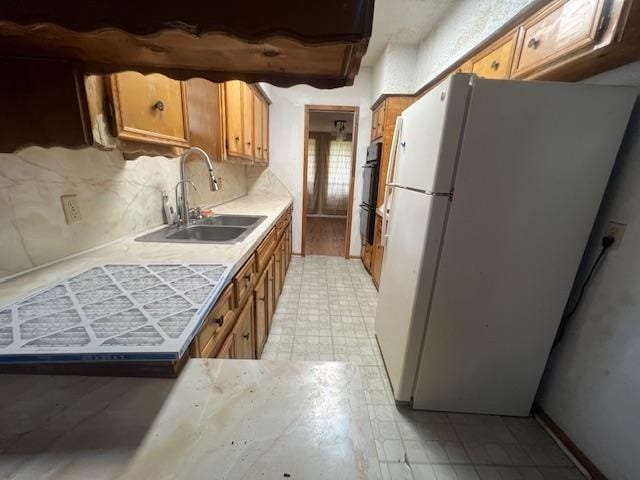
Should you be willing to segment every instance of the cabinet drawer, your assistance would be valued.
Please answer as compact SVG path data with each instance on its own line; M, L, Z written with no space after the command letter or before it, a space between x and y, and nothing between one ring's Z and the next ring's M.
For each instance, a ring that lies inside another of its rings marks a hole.
M224 291L214 306L208 314L202 327L196 338L197 351L194 356L206 358L216 355L226 337L233 328L235 317L232 286L230 284Z
M253 283L256 270L256 266L255 255L252 255L250 258L236 275L233 281L235 292L236 307L240 306L243 302L246 296L253 291Z
M504 79L509 78L513 56L515 43L512 35L511 37L495 46L487 53L473 62L471 70L474 73L482 77L489 78Z
M560 0L552 4L522 26L519 36L519 43L513 70L513 77L523 77L535 69L551 63L561 57L590 46L596 42L598 33L602 25L605 0Z
M159 74L153 74L146 76L136 72L124 72L110 76L110 82L115 121L116 134L119 138L136 141L163 145L188 146L187 138L188 124L186 117L186 93L183 83L163 76Z
M276 230L274 227L261 243L257 249L256 254L257 271L261 272L267 264L269 260L270 256L274 249L277 241Z

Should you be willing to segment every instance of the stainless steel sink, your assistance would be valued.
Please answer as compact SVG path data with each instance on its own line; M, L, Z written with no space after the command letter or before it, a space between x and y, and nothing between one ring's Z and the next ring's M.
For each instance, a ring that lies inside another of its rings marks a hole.
M199 224L204 225L212 225L235 226L250 226L262 221L265 217L256 216L240 215L216 215L216 216L205 218L199 221Z
M135 239L136 241L145 242L195 243L215 243L220 244L241 242L267 217L263 216L225 215L218 215L198 220L192 220L192 224L186 227L178 227L172 226L166 227Z

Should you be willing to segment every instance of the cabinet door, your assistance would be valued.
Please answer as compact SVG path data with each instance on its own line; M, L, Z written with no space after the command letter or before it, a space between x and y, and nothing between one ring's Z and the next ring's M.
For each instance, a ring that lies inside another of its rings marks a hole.
M265 270L258 280L254 289L254 297L255 343L256 357L260 358L267 338L268 328L268 272Z
M369 272L371 271L372 251L372 247L367 241L363 241L361 249L361 259L365 269Z
M189 130L189 144L204 149L214 161L221 161L224 157L224 137L222 125L222 100L224 96L222 92L223 86L200 78L194 78L186 81L186 87L188 102Z
M269 164L269 104L265 101L262 106L263 106L262 111L262 159L264 164L267 165Z
M188 126L185 88L183 82L173 80L159 74L143 75L136 72L125 72L112 75L109 79L111 95L114 111L116 136L123 139L155 144L188 147Z
M217 355L216 358L223 359L231 359L235 358L234 351L234 337L233 333L230 333L224 343Z
M200 330L193 340L191 351L191 356L198 358L208 358L215 357L220 349L224 339L229 336L233 326L235 318L234 291L230 284L222 293L214 306L207 315Z
M243 118L242 97L243 83L239 81L231 81L225 83L224 87L225 95L225 112L226 144L227 154L233 156L242 156L244 153L243 128Z
M384 249L381 244L382 226L382 218L380 215L376 215L374 235L374 239L372 255L372 261L371 272L374 285L378 288L380 280Z
M514 52L515 43L513 33L509 37L491 47L488 52L483 52L483 54L472 62L472 72L482 77L500 79L506 79L510 77L511 68Z
M253 329L254 325L254 307L253 296L250 296L238 315L238 319L233 331L234 351L234 357L237 359L255 359L254 333Z
M515 57L513 71L513 76L520 78L526 76L536 69L544 67L556 60L593 45L597 39L605 12L604 5L606 0L559 0L554 2L523 24L521 28L519 44Z
M386 99L374 110L372 120L372 140L377 139L383 135L384 128L384 124L386 108Z
M275 273L275 297L276 305L282 290L283 268L284 268L282 252L282 237L278 244L274 253Z
M243 155L249 158L253 158L254 153L253 144L253 124L254 120L253 115L253 108L254 104L253 99L255 95L252 89L246 83L242 83L242 128L244 144L243 145Z
M253 139L254 144L253 153L254 160L256 164L262 164L263 162L263 128L263 100L259 96L254 94L253 97Z
M267 332L271 331L270 330L276 306L277 301L275 291L275 263L273 255L266 268L267 274L267 297L268 301L267 316Z

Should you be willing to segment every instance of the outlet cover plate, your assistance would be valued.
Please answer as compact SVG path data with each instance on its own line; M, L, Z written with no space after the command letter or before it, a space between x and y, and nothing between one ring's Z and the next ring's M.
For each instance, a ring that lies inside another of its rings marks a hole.
M611 248L617 249L620 245L626 228L626 224L620 222L612 221L608 221L604 237L605 236L610 236L614 237L614 243Z
M79 204L77 199L77 195L65 195L61 196L61 200L66 222L68 224L76 223L81 221L82 217L79 208Z

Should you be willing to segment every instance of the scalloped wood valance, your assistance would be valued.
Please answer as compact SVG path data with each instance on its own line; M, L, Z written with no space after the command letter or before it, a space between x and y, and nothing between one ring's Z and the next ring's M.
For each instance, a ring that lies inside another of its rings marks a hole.
M197 0L184 0L180 2L136 1L79 1L22 0L5 3L0 14L0 55L73 60L86 73L112 73L127 70L149 73L156 72L180 80L197 77L217 82L234 79L250 82L264 81L281 87L303 83L322 88L333 88L352 84L366 50L372 27L374 0L332 0L314 1L292 0L247 0L240 2L217 2Z

